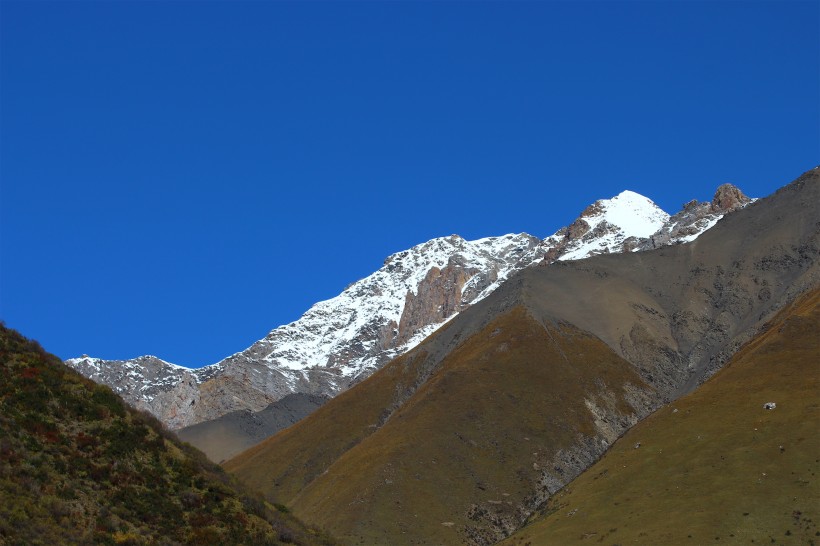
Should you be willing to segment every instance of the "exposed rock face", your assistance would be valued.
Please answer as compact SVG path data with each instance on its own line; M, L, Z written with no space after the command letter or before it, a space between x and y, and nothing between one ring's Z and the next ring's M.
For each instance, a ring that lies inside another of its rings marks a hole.
M316 304L298 320L272 330L264 339L212 366L190 370L148 356L126 361L106 361L85 357L65 362L93 380L110 385L132 405L149 410L171 428L189 426L239 410L258 411L293 392L332 397L370 375L382 365L413 347L448 320L490 294L511 275L533 264L584 258L591 255L626 252L689 241L713 225L725 213L750 201L739 190L727 184L718 189L713 204L692 202L672 218L646 198L628 190L611 199L598 201L586 208L575 222L543 240L525 233L467 241L456 235L432 240L387 258L379 271L349 286L338 297Z
M723 184L717 190L711 204L711 208L712 212L720 212L724 213L733 211L741 208L751 202L751 199L746 196L736 187L731 184Z
M419 286L417 293L407 292L404 307L398 329L399 337L399 342L407 342L415 332L427 325L440 323L461 310L466 304L462 299L462 290L468 279L478 272L473 269L466 270L462 265L450 263L443 269L433 267Z
M155 415L170 428L177 428L183 424L191 413L195 411L197 405L201 400L199 385L194 375L186 371L180 380L171 390L160 393L153 398L148 399L144 398L138 399L134 405L139 409L144 409Z

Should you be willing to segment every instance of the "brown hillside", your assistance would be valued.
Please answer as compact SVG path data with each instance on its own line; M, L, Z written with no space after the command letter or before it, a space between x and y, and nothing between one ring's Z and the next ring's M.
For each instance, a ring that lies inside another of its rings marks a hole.
M568 325L543 324L519 306L487 325L444 359L435 373L379 428L380 414L367 405L359 405L357 430L367 423L359 444L334 460L291 500L293 489L275 487L278 481L290 483L296 467L302 464L297 455L295 464L284 464L281 451L277 460L254 461L254 449L227 465L244 476L250 469L258 475L269 475L274 482L273 495L286 497L297 515L303 514L348 542L373 544L458 543L465 537L488 544L514 529L541 500L533 496L540 486L542 466L560 467L568 478L576 474L643 413L646 387L630 365L597 339ZM424 361L408 355L357 388L356 401L377 401L384 388L384 377L397 378ZM326 441L327 430L308 418L299 441L309 434L318 445ZM351 415L350 401L340 400L335 414ZM589 446L591 453L584 455L573 452L577 441ZM286 432L276 440L286 449L289 445ZM332 413L335 400L326 406Z
M820 290L816 290L780 315L766 331L744 347L725 368L695 392L660 410L633 428L598 462L549 501L542 516L504 543L509 545L622 544L820 544L820 358ZM776 402L776 409L763 409L766 402Z

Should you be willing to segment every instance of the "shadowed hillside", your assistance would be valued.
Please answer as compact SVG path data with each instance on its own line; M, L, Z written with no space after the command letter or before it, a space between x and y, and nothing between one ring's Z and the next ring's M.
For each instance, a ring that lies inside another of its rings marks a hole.
M204 422L177 430L176 433L180 439L189 443L201 450L214 462L220 462L237 454L260 442L266 438L304 418L328 400L323 396L298 393L289 395L258 412L245 410L229 413L213 420Z
M794 297L819 284L820 180L815 169L769 197L729 215L693 243L648 252L610 255L525 270L436 332L413 351L397 359L358 386L332 400L300 423L228 461L226 467L276 501L288 504L301 518L324 526L350 544L490 544L517 529L543 502L596 460L614 439L654 408L698 387Z
M293 518L278 512L260 498L240 492L227 474L190 446L180 443L151 416L131 409L107 387L96 385L65 366L58 358L44 352L39 345L0 325L0 539L0 544L19 545L50 544L267 544L328 544Z
M503 544L511 545L617 544L820 544L820 318L820 291L816 290L777 317L766 331L740 350L730 363L697 391L665 407L634 427L597 463L548 502L537 519ZM777 404L773 410L763 408L768 401Z

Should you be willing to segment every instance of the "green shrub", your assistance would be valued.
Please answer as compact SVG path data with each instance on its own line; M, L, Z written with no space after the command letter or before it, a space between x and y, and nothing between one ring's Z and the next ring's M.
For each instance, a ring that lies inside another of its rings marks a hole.
M112 414L119 417L125 417L125 408L120 398L109 388L103 385L95 385L91 397L92 402L108 410Z

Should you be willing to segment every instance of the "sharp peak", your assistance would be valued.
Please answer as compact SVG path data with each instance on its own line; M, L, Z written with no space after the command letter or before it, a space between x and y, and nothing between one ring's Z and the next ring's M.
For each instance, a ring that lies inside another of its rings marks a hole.
M715 195L719 194L719 193L728 191L739 192L741 195L743 192L737 184L727 182L722 184L718 185L715 191Z
M639 197L645 199L650 199L645 196L637 192L630 190L627 189L622 191L615 197Z
M665 213L652 199L631 190L623 190L618 194L610 198L597 200L593 203L589 205L581 212L580 217L584 218L596 216L610 212L615 212L621 209L632 209L637 207L642 209L645 207Z
M628 189L622 191L618 194L608 199L602 199L598 201L603 203L618 202L622 201L629 202L643 202L650 203L657 206L651 198L637 192Z

